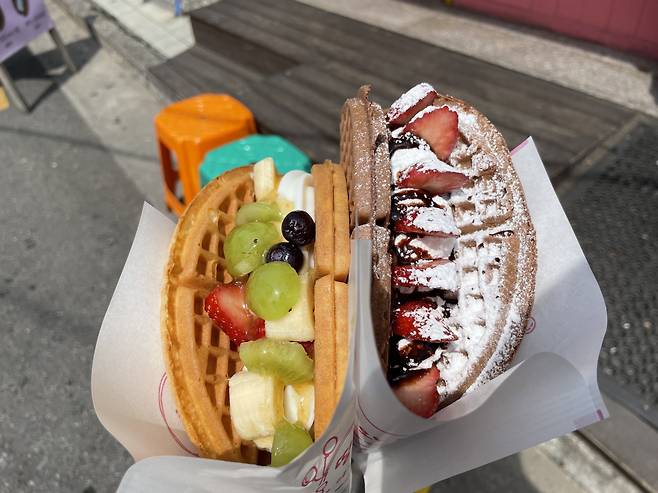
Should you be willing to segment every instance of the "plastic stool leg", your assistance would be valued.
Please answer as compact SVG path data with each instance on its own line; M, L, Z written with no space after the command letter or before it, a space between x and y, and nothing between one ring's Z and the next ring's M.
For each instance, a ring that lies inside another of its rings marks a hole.
M166 205L174 212L180 215L184 208L184 204L179 200L176 194L176 190L179 179L179 172L174 169L171 151L162 141L158 140L158 146L163 179L163 185Z

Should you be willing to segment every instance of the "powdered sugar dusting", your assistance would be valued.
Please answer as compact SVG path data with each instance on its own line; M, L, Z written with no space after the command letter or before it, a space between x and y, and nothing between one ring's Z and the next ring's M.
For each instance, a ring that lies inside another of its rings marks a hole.
M444 352L436 365L440 373L440 379L437 385L437 390L442 397L457 392L459 383L461 382L469 360L468 356L460 352Z
M456 171L453 167L442 161L427 147L426 149L419 148L399 149L394 152L391 158L391 175L393 185L398 184L405 175L412 167L419 171L455 172Z
M409 241L409 245L413 248L419 249L425 252L427 257L433 259L447 259L451 255L457 240L453 237L420 237L418 238L414 238Z
M423 264L405 269L404 274L399 277L402 284L432 289L441 289L451 291L456 291L459 287L459 278L457 273L456 264L453 262L446 262L442 263L433 263L427 266Z
M410 211L411 224L417 228L429 234L434 234L439 233L443 235L453 236L457 236L460 232L455 223L451 209L447 209L431 207L420 207Z
M437 348L434 354L422 361L416 365L415 364L415 369L428 369L432 367L436 362L440 360L444 352L443 348Z
M403 292L443 290L450 302L441 323L456 335L457 339L441 346L438 352L422 362L424 368L437 367L441 373L437 390L446 404L500 373L513 354L522 335L518 328L525 322L534 291L535 239L520 183L514 172L504 140L488 120L461 101L450 97L438 96L434 103L417 113L410 121L418 120L428 113L444 107L458 114L459 139L446 163L440 160L428 149L399 149L392 158L392 180L395 185L413 167L427 167L440 172L461 172L471 179L462 188L445 197L432 197L433 207L418 207L429 211L409 216L415 226L430 234L451 229L447 215L437 211L449 211L459 238L449 245L444 238L421 235L404 239L409 246L424 252L432 252L420 258L454 258L454 261L417 261L415 266L404 266ZM429 311L423 323L432 328Z
M429 84L425 82L422 82L413 87L398 98L391 106L387 113L387 119L390 121L407 111L417 104L423 99L432 93L436 93L433 87Z
M455 335L449 328L443 315L442 308L424 305L417 307L406 315L414 319L414 324L418 329L418 336L423 340L438 342L448 341L456 339Z
M427 114L434 111L439 109L439 107L432 105L430 105L425 108L417 113L409 122L409 124L410 124L422 118Z

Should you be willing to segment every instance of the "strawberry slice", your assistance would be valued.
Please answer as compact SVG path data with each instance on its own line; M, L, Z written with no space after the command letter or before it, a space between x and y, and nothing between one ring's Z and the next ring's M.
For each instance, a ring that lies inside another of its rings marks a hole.
M439 289L453 292L459 288L459 280L455 263L445 259L432 260L434 261L418 263L415 265L397 265L392 267L392 285L397 288L416 288Z
M408 376L400 380L394 385L393 390L400 401L412 412L422 417L429 418L437 411L439 404L439 396L436 386L440 376L439 371L435 366L428 369L410 372Z
M444 343L456 340L457 336L447 325L443 314L443 310L433 301L428 299L406 301L394 310L393 317L393 333L406 339L418 341L416 340L440 343Z
M299 342L304 348L308 356L312 359L314 359L314 341L301 341L303 342Z
M456 112L452 111L447 107L428 106L410 120L404 128L404 132L410 132L426 141L439 159L444 160L448 159L457 141L459 135L458 126L458 116Z
M207 296L204 303L204 308L207 314L222 331L227 334L233 343L238 346L243 342L259 339L265 336L265 327L264 320L256 316L248 307L246 302L243 283L234 281L230 283L217 285Z
M464 186L468 181L468 176L447 164L443 163L446 166L429 166L422 164L412 165L400 174L397 181L398 188L411 188L420 189L433 194L443 194L455 190Z
M438 95L435 89L428 83L420 83L415 86L406 92L392 104L386 115L389 126L394 127L404 125L415 115L420 111L430 105Z
M400 215L394 223L394 231L400 233L414 233L436 237L454 237L458 236L460 232L455 223L451 210L437 207L420 207L408 209L404 215Z

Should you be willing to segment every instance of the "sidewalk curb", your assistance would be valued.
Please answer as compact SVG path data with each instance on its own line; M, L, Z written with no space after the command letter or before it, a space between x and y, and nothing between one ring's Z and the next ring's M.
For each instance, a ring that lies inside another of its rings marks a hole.
M610 419L585 428L576 433L594 448L617 468L624 475L641 489L649 493L658 493L658 471L655 467L655 459L658 455L658 432L653 427L637 416L623 404L604 393L604 398L610 413Z

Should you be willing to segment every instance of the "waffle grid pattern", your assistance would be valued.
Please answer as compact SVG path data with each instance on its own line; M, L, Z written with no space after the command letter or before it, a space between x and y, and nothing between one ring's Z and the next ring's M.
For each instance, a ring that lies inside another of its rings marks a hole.
M254 463L257 459L257 449L249 442L242 442L231 424L228 388L228 379L242 367L239 355L231 346L229 337L216 326L204 311L204 299L217 282L231 282L223 255L223 244L234 225L233 219L239 207L244 203L253 201L253 187L250 176L246 174L246 180L232 181L228 179L198 196L188 210L196 209L181 219L177 241L181 243L173 252L170 260L168 297L174 310L168 329L173 345L178 345L179 351L192 350L194 361L187 365L184 355L169 354L175 378L178 409L191 437L197 437L201 456ZM217 438L209 438L205 423L213 421L225 443L215 443Z

